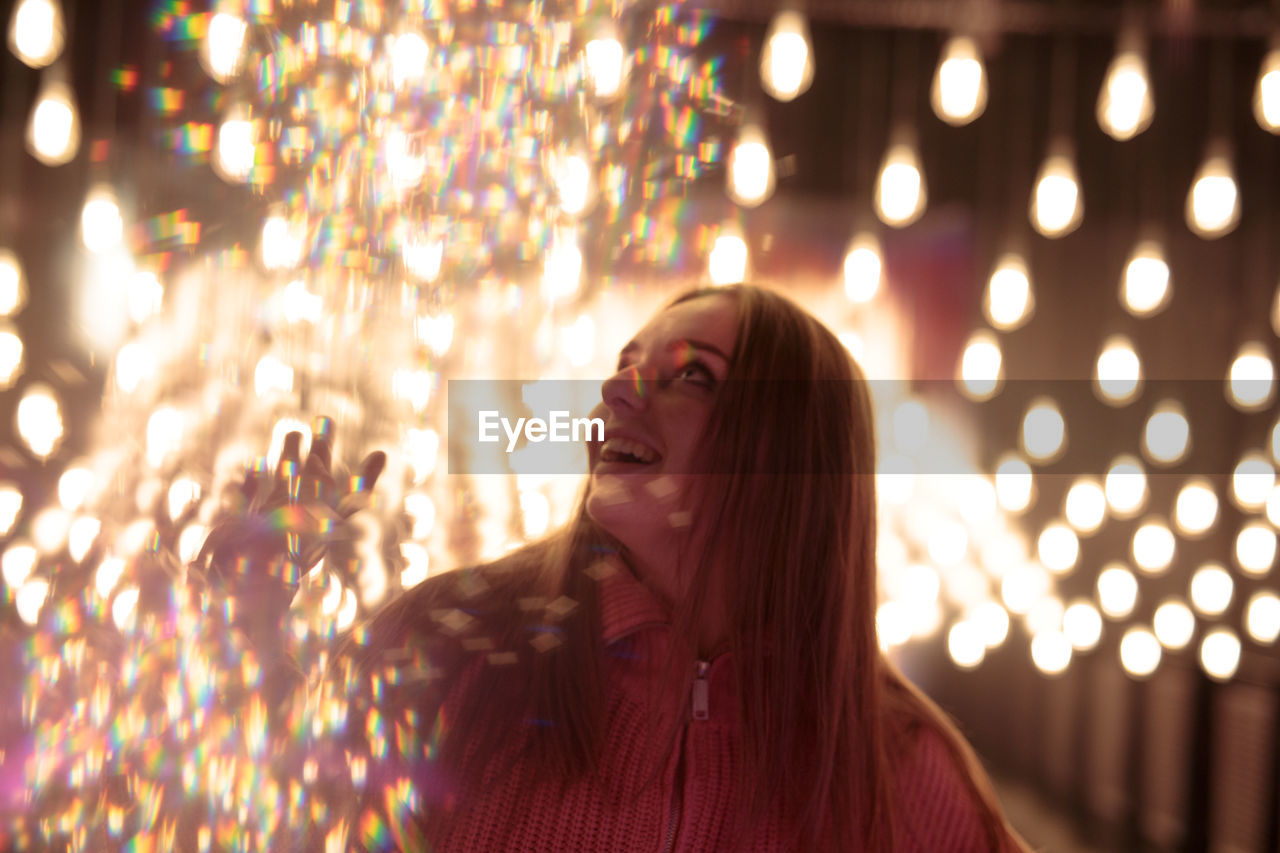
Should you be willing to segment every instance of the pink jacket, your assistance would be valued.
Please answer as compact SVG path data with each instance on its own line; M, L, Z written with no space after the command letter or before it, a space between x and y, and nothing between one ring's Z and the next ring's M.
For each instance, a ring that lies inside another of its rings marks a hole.
M601 611L608 662L608 712L606 742L598 781L582 781L562 790L555 780L541 777L532 766L517 762L511 772L457 785L442 777L407 796L406 809L423 796L440 806L426 849L448 853L594 853L600 851L659 853L736 853L730 846L732 806L742 787L740 746L731 661L727 653L699 662L688 698L680 702L653 703L651 674L663 663L669 629L667 612L646 588L624 569L602 580ZM899 849L912 853L978 852L991 849L973 797L962 773L939 735L923 729L910 760L896 767L896 790L899 801ZM365 849L391 850L411 846L392 827L377 828L368 816L351 828ZM770 815L748 849L762 853L792 851L783 838L781 817ZM683 728L669 754L662 747L671 740L651 736L669 722ZM454 689L444 706L444 720L457 713L460 687ZM370 768L370 783L392 788L397 784Z

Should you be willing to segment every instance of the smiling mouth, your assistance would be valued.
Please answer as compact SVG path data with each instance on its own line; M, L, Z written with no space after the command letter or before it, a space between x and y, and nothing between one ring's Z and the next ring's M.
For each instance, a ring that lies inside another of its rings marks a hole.
M600 454L600 462L637 465L648 465L661 461L661 455L644 445L627 439L612 438L604 442Z

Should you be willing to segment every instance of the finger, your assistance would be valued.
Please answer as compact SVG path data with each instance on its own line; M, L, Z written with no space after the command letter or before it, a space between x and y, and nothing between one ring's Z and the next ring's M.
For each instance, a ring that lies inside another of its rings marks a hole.
M286 436L283 443L279 463L277 469L277 476L279 480L289 476L296 476L300 468L302 432L298 431L291 431Z
M369 454L361 463L358 478L352 483L353 491L360 491L369 492L373 490L377 480L385 468L387 460L385 452L379 450Z
M313 457L322 465L326 471L331 470L335 423L331 418L324 416L318 416L313 420L312 431L312 439L308 459L308 468Z

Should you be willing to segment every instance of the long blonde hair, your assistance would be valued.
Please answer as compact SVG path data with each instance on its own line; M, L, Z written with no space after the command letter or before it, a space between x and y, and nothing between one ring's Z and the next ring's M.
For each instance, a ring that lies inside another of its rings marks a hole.
M738 308L738 336L727 379L720 388L703 443L708 471L698 506L709 529L717 531L702 554L688 556L689 591L673 612L674 636L693 637L697 615L711 594L726 594L748 787L737 826L744 839L770 804L781 804L794 827L796 844L813 850L828 829L852 849L893 850L897 815L891 792L894 762L910 729L923 723L941 734L964 771L995 850L1021 848L1001 816L978 760L943 713L884 662L875 633L876 581L875 444L871 402L865 377L838 339L816 319L782 295L759 287L743 285L687 292L672 304L715 294L731 296ZM462 744L497 750L510 727L491 724L494 707L555 724L537 727L526 744L542 767L566 781L593 772L604 742L605 692L596 583L590 570L604 553L616 553L619 545L588 519L581 501L570 523L559 531L480 570L463 571L405 594L382 618L381 642L396 642L423 613L463 601L504 647L516 650L525 665L482 674L442 749L441 760L460 755ZM578 605L556 628L559 641L551 651L536 652L519 637L528 627L515 602L561 596ZM712 559L732 569L731 581L711 590ZM499 693L516 701L494 702Z

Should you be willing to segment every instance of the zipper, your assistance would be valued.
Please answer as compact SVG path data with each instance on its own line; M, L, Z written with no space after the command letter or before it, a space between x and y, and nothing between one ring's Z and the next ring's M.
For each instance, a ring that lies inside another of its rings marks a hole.
M681 753L676 770L676 776L671 803L668 814L667 831L661 853L672 853L681 812L681 804L683 793L683 784L684 752L686 747L682 744ZM707 677L710 666L709 661L699 660L695 662L695 676L692 686L692 720L703 721L709 719L709 685Z

